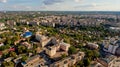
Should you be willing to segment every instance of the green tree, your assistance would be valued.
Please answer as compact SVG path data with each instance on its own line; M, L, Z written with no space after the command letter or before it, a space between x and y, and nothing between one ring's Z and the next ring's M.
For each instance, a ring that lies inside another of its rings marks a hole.
M9 38L7 37L5 41L5 44L7 44L11 45L12 43L11 38Z
M62 54L61 58L63 59L64 58L68 56L66 54Z
M8 62L4 61L1 65L1 67L14 67L14 63L12 61Z
M80 61L77 65L77 67L84 67L84 65L83 61Z
M96 58L100 57L100 53L98 51L94 50L93 52L94 58Z
M17 54L14 52L10 52L9 55L11 57L17 57Z
M1 46L0 49L2 51L6 49L9 49L10 47L10 45L3 45L5 46Z
M96 50L90 50L86 49L85 52L86 50L86 57L90 59L91 60L99 57L100 55L98 51Z
M83 60L84 64L85 67L88 67L90 65L91 61L90 62L89 58L87 58Z
M18 46L18 53L25 53L27 51L25 46Z
M38 46L35 44L33 44L33 49L36 49Z
M20 39L18 35L17 37L16 35L12 38L13 42L19 40Z
M92 59L94 54L93 53L91 50L86 49L86 57L90 59L91 61Z
M35 56L37 53L37 51L36 50L32 50L32 52Z
M68 51L69 54L73 54L77 52L76 48L73 46L71 46Z
M2 56L2 58L7 58L9 55L9 53L4 53Z
M24 62L28 59L28 56L24 55L23 57L22 55L21 61Z

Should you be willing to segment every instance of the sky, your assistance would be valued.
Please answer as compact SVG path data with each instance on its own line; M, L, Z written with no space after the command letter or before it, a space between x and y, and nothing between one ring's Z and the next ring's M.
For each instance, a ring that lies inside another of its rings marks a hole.
M0 11L5 11L3 10L10 11L120 11L120 0L0 0Z

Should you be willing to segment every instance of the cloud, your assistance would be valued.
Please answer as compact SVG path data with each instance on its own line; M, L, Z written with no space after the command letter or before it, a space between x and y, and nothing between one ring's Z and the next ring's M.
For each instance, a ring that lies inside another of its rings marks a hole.
M83 0L73 0L76 2L81 2Z
M101 5L97 5L96 3L92 3L92 4L80 5L73 7L76 8L91 8L96 7Z
M6 3L8 1L6 0L0 0L0 3Z
M107 4L96 3L93 3L89 4L85 4L77 5L73 7L75 11L76 10L89 11L102 11L110 9L111 11L110 5L109 7L105 5Z
M0 6L0 11L37 11L44 10L45 11L47 7L48 6L32 6L26 5L22 5L16 4L18 5L11 5L7 6L7 5Z
M24 6L14 5L15 6L10 6L13 8L19 10L24 9L28 10L32 10L32 7L28 6Z
M52 5L58 3L64 2L64 0L45 0L42 2L46 5Z

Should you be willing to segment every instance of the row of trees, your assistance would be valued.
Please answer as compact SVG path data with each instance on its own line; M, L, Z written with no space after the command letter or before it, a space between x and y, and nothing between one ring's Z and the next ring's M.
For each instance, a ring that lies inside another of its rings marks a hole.
M77 63L76 67L89 67L89 66L91 62L89 58L86 58L81 61Z
M16 58L17 56L16 52L7 52L9 53L5 53L2 55L2 59L3 58L13 57Z
M1 67L14 67L14 63L12 61L8 62L4 61L1 65Z

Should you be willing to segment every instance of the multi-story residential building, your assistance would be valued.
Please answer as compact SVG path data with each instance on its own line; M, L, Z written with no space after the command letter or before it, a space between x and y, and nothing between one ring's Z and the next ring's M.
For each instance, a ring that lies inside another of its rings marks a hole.
M44 26L46 26L55 27L55 23L53 22L45 22L47 23L44 22L39 23Z
M51 46L53 47L47 47L46 52L46 54L50 56L51 57L55 55L57 50L57 47L55 46Z
M84 58L85 54L84 52L78 52L77 54L73 54L73 55L58 61L50 65L50 67L68 67L72 66L76 63L80 61Z
M120 46L118 49L117 47L115 54L116 56L120 56Z
M25 67L36 67L44 65L45 61L45 60L38 55L36 55L34 56L29 58L29 59L22 63L22 66Z
M112 55L108 55L104 58L97 59L97 61L103 65L105 67L120 67L119 63L120 63L119 57L118 59L116 56Z
M103 42L103 46L104 46L103 50L110 53L115 54L118 48L120 48L119 45L120 47L119 39L113 38L108 39L110 40L104 40Z
M99 26L101 22L91 19L86 19L88 20L84 19L81 19L78 21L80 26Z
M67 52L70 46L70 44L66 43L62 42L64 41L60 42L54 38L51 38L51 39L47 46L46 53L47 54L51 57L52 57L58 53L56 52L60 52L60 51L63 52ZM63 51L61 51L61 50L62 50Z
M7 21L7 25L13 26L16 25L16 22L11 20L12 21Z
M34 22L29 22L29 25L39 25L41 23L37 22L32 21Z

